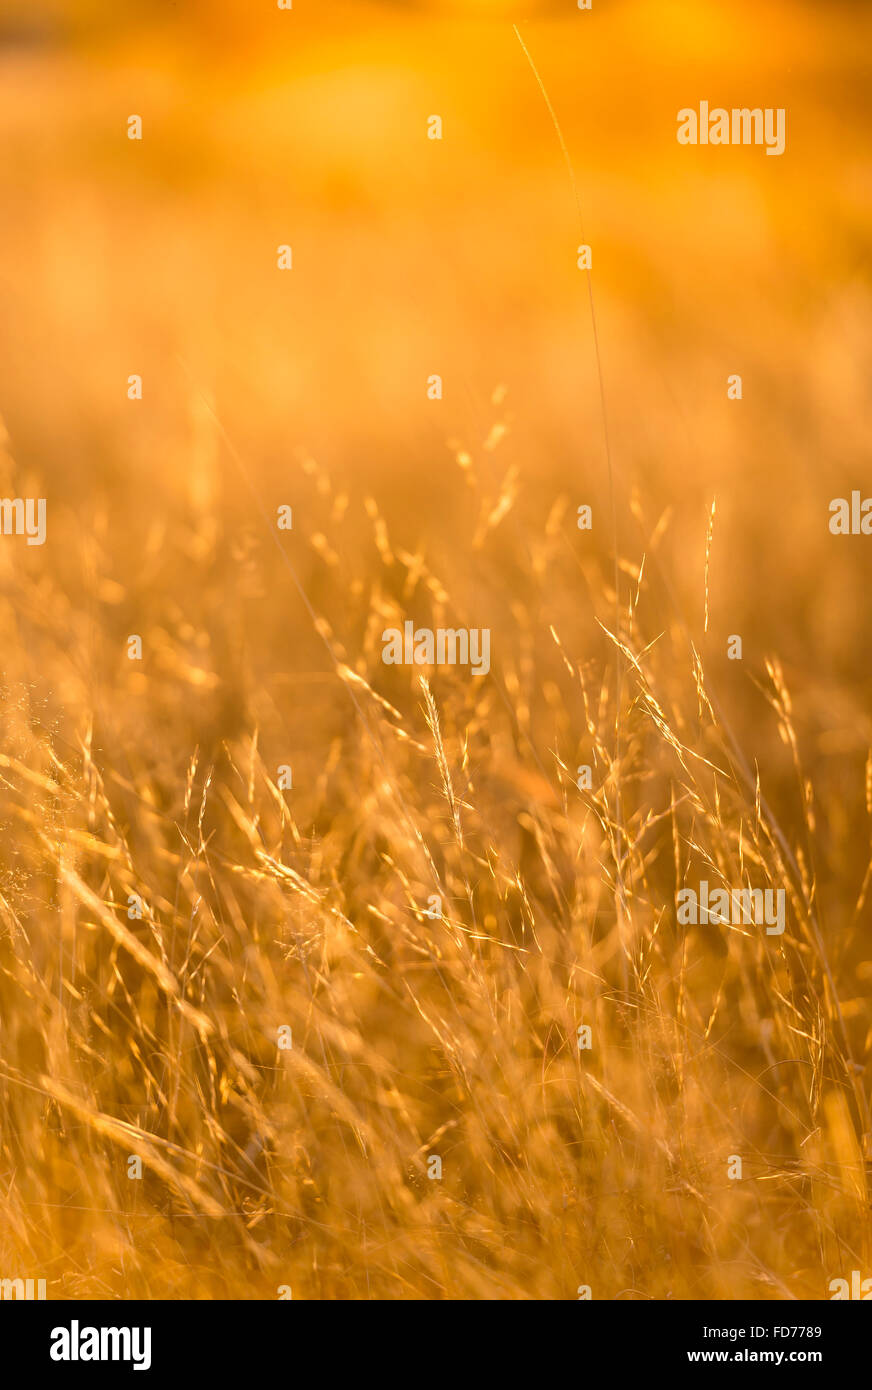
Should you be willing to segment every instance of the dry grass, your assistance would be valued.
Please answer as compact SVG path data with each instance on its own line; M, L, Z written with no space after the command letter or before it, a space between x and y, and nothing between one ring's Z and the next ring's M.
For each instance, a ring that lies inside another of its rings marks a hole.
M593 364L581 358L586 456L548 445L549 419L499 389L469 420L422 426L424 446L367 468L366 428L331 397L338 454L353 453L356 471L287 452L288 435L241 387L211 390L203 345L232 310L205 304L194 282L183 326L136 319L129 341L153 363L139 436L100 394L130 363L84 355L59 382L54 426L39 424L32 383L7 405L1 495L49 497L49 543L0 542L0 651L0 1274L47 1277L50 1297L273 1298L287 1284L296 1298L570 1298L587 1283L596 1298L826 1298L829 1279L870 1267L870 776L863 654L848 621L822 636L801 570L821 571L823 541L797 558L789 539L754 570L755 524L742 524L741 482L712 508L715 476L672 475L673 496L643 471L647 453L618 425L617 539L610 529ZM492 628L492 675L437 670L425 681L380 661L382 630L410 616L419 624ZM788 930L677 926L675 892L702 879L787 890ZM100 268L94 251L96 325L83 332L102 342L126 267ZM75 292L39 305L38 277L3 296L70 330ZM93 192L64 203L73 245L94 224ZM812 398L798 391L767 406L786 434ZM662 423L669 411L656 391L632 394L632 409ZM766 436L750 402L744 456L764 457ZM592 538L574 528L577 501L593 498L598 525ZM838 483L807 493L810 536ZM201 235L216 193L198 192L186 212ZM862 603L862 577L840 554L832 571ZM844 318L821 311L820 343L841 340ZM760 595L781 558L783 587L761 616ZM724 660L727 633L747 633L745 662ZM765 344L747 347L748 375L763 379ZM280 502L294 504L293 533L271 526ZM154 228L182 215L154 194ZM607 270L602 317L621 318ZM143 636L143 662L126 659L128 634ZM264 348L260 380L284 388ZM566 341L589 332L574 304ZM862 448L846 426L844 469ZM127 1178L129 1155L142 1157L143 1181ZM594 770L589 792L575 785L579 764ZM729 1156L743 1157L742 1181L727 1178ZM555 389L576 400L576 368ZM857 403L847 386L838 399L848 421ZM283 763L293 765L293 790L277 787ZM186 252L165 273L181 288ZM431 1154L443 1159L442 1181L427 1178ZM592 1028L592 1049L577 1049L579 1025ZM851 318L858 360L870 343ZM772 480L752 494L766 515ZM238 310L246 289L221 279ZM555 182L554 132L542 130ZM22 166L12 192L28 208ZM251 234L233 224L233 254ZM27 224L11 238L24 258Z
M293 748L294 791L277 790L278 742L259 735L259 691L238 693L238 728L180 757L229 671L212 669L210 643L197 623L154 619L141 672L118 651L98 673L102 712L96 714L78 658L88 637L45 574L12 580L3 645L25 668L7 675L1 772L4 839L2 967L3 1267L39 1268L63 1296L271 1296L287 1282L299 1297L571 1297L582 1282L598 1297L822 1296L824 1276L869 1260L865 1158L869 1024L859 920L826 926L818 893L813 795L798 762L792 822L780 824L718 716L701 661L676 623L663 633L645 632L646 582L635 573L622 617L620 709L608 651L579 662L568 627L536 621L565 556L566 527L555 518L526 573L519 556L513 642L489 679L436 674L431 686L380 664L380 631L414 605L420 621L458 620L439 580L381 531L357 605L345 603L342 567L323 568L317 606L360 634L360 656L346 668L338 635L326 638L340 665L288 693L300 730L335 723L329 739ZM780 939L749 928L678 928L675 888L700 878L788 889L789 929ZM78 748L52 737L26 672L36 653L82 718ZM783 741L799 760L788 693L774 665L766 689ZM190 573L191 591L206 596L214 557L205 544ZM578 792L574 769L584 761L594 768L592 792ZM743 1156L744 1181L727 1180L730 1154ZM129 1154L143 1158L143 1183L127 1179ZM442 1156L443 1181L426 1178L428 1155ZM127 917L130 894L145 898L142 922ZM592 1050L575 1046L580 1023L593 1028ZM292 1026L293 1050L277 1049L279 1025ZM277 558L270 592L291 585ZM442 917L424 916L430 894L441 897ZM612 757L620 717L622 761Z

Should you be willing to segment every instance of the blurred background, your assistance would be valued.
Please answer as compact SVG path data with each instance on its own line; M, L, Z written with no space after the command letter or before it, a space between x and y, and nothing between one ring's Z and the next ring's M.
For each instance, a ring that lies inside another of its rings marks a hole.
M555 131L511 24L518 22L566 135L589 241L621 526L634 488L652 518L673 507L669 560L675 581L698 585L697 552L713 494L720 499L713 600L731 586L728 627L764 638L789 607L803 609L803 632L782 631L792 658L850 662L864 631L847 593L865 564L859 542L828 543L826 502L862 483L870 386L868 7L832 4L601 0L587 13L569 3L296 3L292 12L230 0L119 8L96 0L4 0L0 31L4 219L0 228L0 404L19 467L39 470L55 503L67 497L84 527L99 498L111 498L111 525L129 565L144 521L196 486L224 499L241 481L198 441L199 398L209 399L269 505L294 489L298 451L307 451L354 495L373 487L408 543L445 541L445 519L467 501L454 445L480 453L496 419L491 395L502 386L507 433L492 466L515 466L528 525L542 524L557 491L604 503L603 431L575 200ZM714 104L787 107L788 147L780 159L753 148L680 148L675 139L677 109L705 98ZM143 405L129 408L125 381L133 371L145 378ZM293 245L294 273L276 273L276 246ZM744 402L727 402L726 377L743 374ZM443 375L444 401L427 402L427 377ZM143 116L144 141L127 141L128 115ZM430 114L443 117L443 141L425 138Z
M528 537L541 535L557 498L565 499L569 543L577 505L593 504L596 523L585 552L608 564L614 541L587 276L576 268L576 246L589 242L615 488L618 548L637 566L656 532L662 573L699 643L706 520L717 496L707 647L716 662L735 631L758 666L773 647L801 680L827 754L859 753L872 743L865 601L870 563L864 539L829 536L827 502L862 485L867 462L871 340L868 6L779 0L599 0L589 13L568 2L295 3L291 12L238 0L118 7L97 0L4 0L0 30L3 217L0 223L0 410L10 437L11 487L33 472L50 497L51 536L98 537L109 583L136 586L167 527L191 524L230 589L231 549L263 549L262 514L287 501L308 533L330 530L348 585L367 584L368 550L352 565L371 492L398 545L423 553L493 625L507 615L513 581L498 564L472 556L481 480L490 506L506 486ZM699 102L787 108L787 152L774 159L758 148L679 147L675 112ZM290 619L277 578L274 643L300 624L297 670L321 650L298 603ZM519 24L564 133L578 188L584 230L556 132L512 24ZM307 459L330 477L342 500L331 521L319 515ZM191 592L192 617L214 632L216 613ZM549 582L570 599L579 575L570 568ZM293 246L294 271L276 272L276 247ZM127 402L129 374L143 376L144 401ZM742 374L743 401L727 401L729 374ZM127 140L129 115L142 116L144 140ZM443 401L426 399L432 373L444 378ZM426 139L432 114L443 118L443 141ZM71 596L79 583L66 556L62 584ZM160 587L152 574L141 586L142 604ZM36 549L15 561L45 571ZM261 679L280 674L264 650ZM120 627L140 631L132 611Z

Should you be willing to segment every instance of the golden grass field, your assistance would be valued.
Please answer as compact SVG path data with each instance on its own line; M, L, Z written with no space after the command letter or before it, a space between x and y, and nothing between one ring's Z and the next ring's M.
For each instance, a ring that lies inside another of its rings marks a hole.
M47 1278L49 1298L294 1299L574 1299L585 1284L595 1299L827 1299L833 1278L872 1274L869 1173L872 1160L872 694L868 540L828 534L829 499L868 489L872 316L868 8L768 0L510 4L242 3L153 4L135 21L99 0L4 2L0 15L0 482L3 496L47 498L46 545L0 536L0 1277ZM787 108L787 150L680 148L674 113L710 94L712 101ZM491 674L383 665L382 630L415 623L491 628ZM787 931L677 924L675 891L702 879L786 890ZM538 70L568 149L573 175L514 24ZM591 280L575 264L582 240L594 247ZM276 246L289 243L294 271L276 270ZM743 401L726 399L731 372L743 374ZM125 138L130 113L143 116L143 141ZM444 376L444 400L426 399L430 374ZM275 528L280 505L293 506L293 532ZM593 531L576 529L578 505L593 507ZM444 118L442 142L425 138L432 112ZM142 374L143 400L127 400L129 374ZM730 635L743 636L743 661L726 660Z

